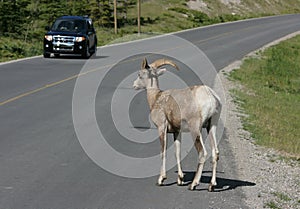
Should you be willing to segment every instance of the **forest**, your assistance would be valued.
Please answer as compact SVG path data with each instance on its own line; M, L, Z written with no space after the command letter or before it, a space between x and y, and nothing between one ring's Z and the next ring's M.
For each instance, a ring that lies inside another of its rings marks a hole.
M40 38L40 36L44 31L45 26L49 26L57 17L64 15L89 15L93 20L95 25L99 27L113 27L113 1L109 0L5 0L0 2L0 17L1 15L0 24L0 35L6 37L14 37L23 39L25 42L30 39ZM118 19L119 24L125 24L127 9L136 5L136 0L117 0L117 9L119 20Z

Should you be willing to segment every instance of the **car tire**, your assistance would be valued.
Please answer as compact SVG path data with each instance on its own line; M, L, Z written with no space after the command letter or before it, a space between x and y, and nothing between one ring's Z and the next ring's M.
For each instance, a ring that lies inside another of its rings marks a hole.
M51 53L50 55L50 53L45 53L43 54L44 58L50 58Z
M87 42L85 50L83 51L82 56L84 59L88 59L90 56L89 44Z
M60 54L56 54L58 53L54 54L55 58L59 58L60 56Z
M96 54L97 50L97 44L95 43L93 47L93 53Z
M97 53L97 47L96 42L92 48L92 50L91 57L94 58L95 58Z

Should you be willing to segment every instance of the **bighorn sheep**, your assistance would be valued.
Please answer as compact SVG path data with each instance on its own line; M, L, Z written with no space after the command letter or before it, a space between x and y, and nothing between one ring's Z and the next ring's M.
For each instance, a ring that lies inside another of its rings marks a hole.
M212 192L216 184L216 169L219 156L216 139L216 129L221 110L221 103L219 98L213 90L207 86L202 85L189 87L185 89L173 89L162 91L159 88L158 77L163 74L166 70L165 68L159 69L162 65L170 65L179 70L176 64L169 60L163 59L156 60L156 61L149 65L145 57L142 63L141 69L138 73L138 77L134 82L133 86L135 90L142 89L146 89L148 102L150 108L152 120L158 129L161 146L161 153L162 163L160 173L157 184L163 186L163 182L166 178L166 153L167 133L173 133L175 146L175 154L177 162L178 174L177 185L183 185L184 175L181 168L180 159L180 154L181 132L186 131L190 131L194 142L194 144L199 156L199 161L197 171L193 180L189 187L190 190L194 190L199 183L201 177L204 164L207 156L207 152L202 139L201 132L202 127L207 129L212 151L212 161L213 167L212 178L208 190Z

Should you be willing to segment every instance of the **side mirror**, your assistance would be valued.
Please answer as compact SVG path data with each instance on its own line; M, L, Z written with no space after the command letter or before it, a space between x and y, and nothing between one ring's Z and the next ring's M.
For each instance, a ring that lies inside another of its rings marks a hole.
M49 26L45 26L45 30L49 31L50 29L50 27Z

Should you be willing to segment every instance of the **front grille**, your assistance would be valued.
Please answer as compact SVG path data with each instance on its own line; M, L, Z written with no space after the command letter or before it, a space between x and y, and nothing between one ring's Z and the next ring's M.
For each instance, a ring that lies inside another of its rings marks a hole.
M74 50L74 47L75 37L71 36L53 36L53 50L56 51L61 51L70 52Z
M74 43L75 39L75 37L69 36L53 36L53 38L54 42L67 43Z

